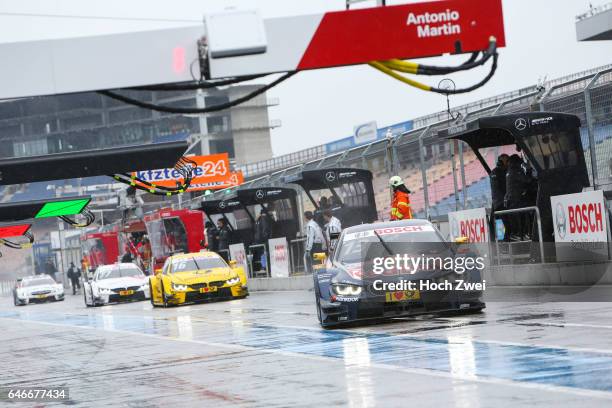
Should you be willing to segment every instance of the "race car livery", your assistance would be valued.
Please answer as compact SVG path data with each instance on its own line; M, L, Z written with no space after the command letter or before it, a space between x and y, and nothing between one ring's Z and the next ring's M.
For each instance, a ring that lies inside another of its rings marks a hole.
M155 276L150 277L151 303L155 306L166 306L215 300L239 299L248 296L247 280L244 268L232 262L228 265L222 257L216 253L208 251L195 253L175 255L167 259L162 269L155 271Z
M17 281L13 293L14 303L16 306L25 305L32 303L39 303L51 301L64 301L64 289L62 285L57 283L53 278L48 275L35 275L22 278Z
M486 305L481 301L483 285L481 271L487 264L474 262L473 255L461 249L463 245L446 242L438 230L427 220L409 220L361 225L348 228L341 233L335 252L327 259L321 255L315 257L324 261L314 269L313 278L318 318L322 327L331 327L362 320L388 318L437 312L464 311L481 311Z
M132 263L119 263L117 264L100 266L96 271L92 279L84 283L84 302L87 307L92 307L121 302L145 300L149 298L150 291L147 278L141 269L136 265Z

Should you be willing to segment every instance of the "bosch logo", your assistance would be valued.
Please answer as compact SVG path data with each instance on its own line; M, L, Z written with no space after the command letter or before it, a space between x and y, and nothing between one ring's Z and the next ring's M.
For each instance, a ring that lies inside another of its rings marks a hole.
M336 173L331 171L326 173L325 178L328 182L332 182L336 180Z
M567 220L566 216L565 211L562 204L558 203L556 207L556 211L555 215L556 221L556 226L557 232L561 239L565 238L567 231Z
M527 121L523 118L518 118L515 122L514 124L516 129L520 131L522 131L526 129L527 127Z
M262 190L257 190L255 194L256 198L259 199L263 199L265 195L264 191Z
M218 206L220 209L224 209L226 206L225 202L223 201L221 201Z

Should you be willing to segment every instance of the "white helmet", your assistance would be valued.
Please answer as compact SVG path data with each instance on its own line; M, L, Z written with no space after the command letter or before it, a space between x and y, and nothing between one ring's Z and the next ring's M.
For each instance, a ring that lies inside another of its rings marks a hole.
M404 184L404 182L400 176L394 176L390 178L389 183L391 187L397 187Z

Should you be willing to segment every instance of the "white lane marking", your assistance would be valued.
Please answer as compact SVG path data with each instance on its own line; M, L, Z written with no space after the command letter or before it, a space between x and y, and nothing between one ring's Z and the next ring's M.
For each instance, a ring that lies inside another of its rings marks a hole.
M407 368L390 364L370 363L366 368L375 368L410 374L424 375L462 381L535 389L554 393L559 392L582 396L612 400L612 392L589 390L535 383L522 382L489 377L469 376L452 373L416 368ZM0 320L7 320L24 323L38 324L61 327L70 327L78 329L85 329L131 335L137 335L157 339L198 344L214 347L245 351L250 351L325 362L337 362L342 358L328 357L284 351L276 349L266 349L239 345L173 337L114 329L101 329L97 327L83 326L26 320L12 318L0 317ZM364 368L364 366L356 364L355 368ZM347 367L353 364L345 361Z
M612 326L606 325L587 324L577 323L552 322L542 322L538 321L531 324L526 322L520 323L514 323L519 325L528 326L542 325L556 327L573 327L583 328L606 329L612 329Z

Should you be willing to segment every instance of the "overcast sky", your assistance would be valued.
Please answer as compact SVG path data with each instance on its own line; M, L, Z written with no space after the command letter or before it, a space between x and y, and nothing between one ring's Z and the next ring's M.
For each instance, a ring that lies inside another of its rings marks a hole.
M271 108L270 118L282 120L282 127L273 130L273 147L275 155L287 153L352 135L354 125L376 120L381 127L445 109L445 97L420 91L402 84L366 66L359 66L304 72L300 73L271 91L270 95L280 97L280 106ZM230 6L246 9L259 8L264 17L307 14L344 8L344 0L106 0L0 0L0 43L164 28L197 23L205 12L221 10ZM458 105L535 84L543 77L554 78L606 64L612 63L612 42L577 43L575 35L575 16L589 10L589 0L504 0L504 11L507 48L501 50L499 68L495 77L483 88L469 94L451 98L451 104ZM489 69L483 68L472 72L452 76L459 88L478 81ZM443 64L451 61L451 57L434 59L428 62ZM607 2L603 0L591 0L594 6ZM409 3L415 1L391 1L390 4ZM438 79L425 78L435 85Z

